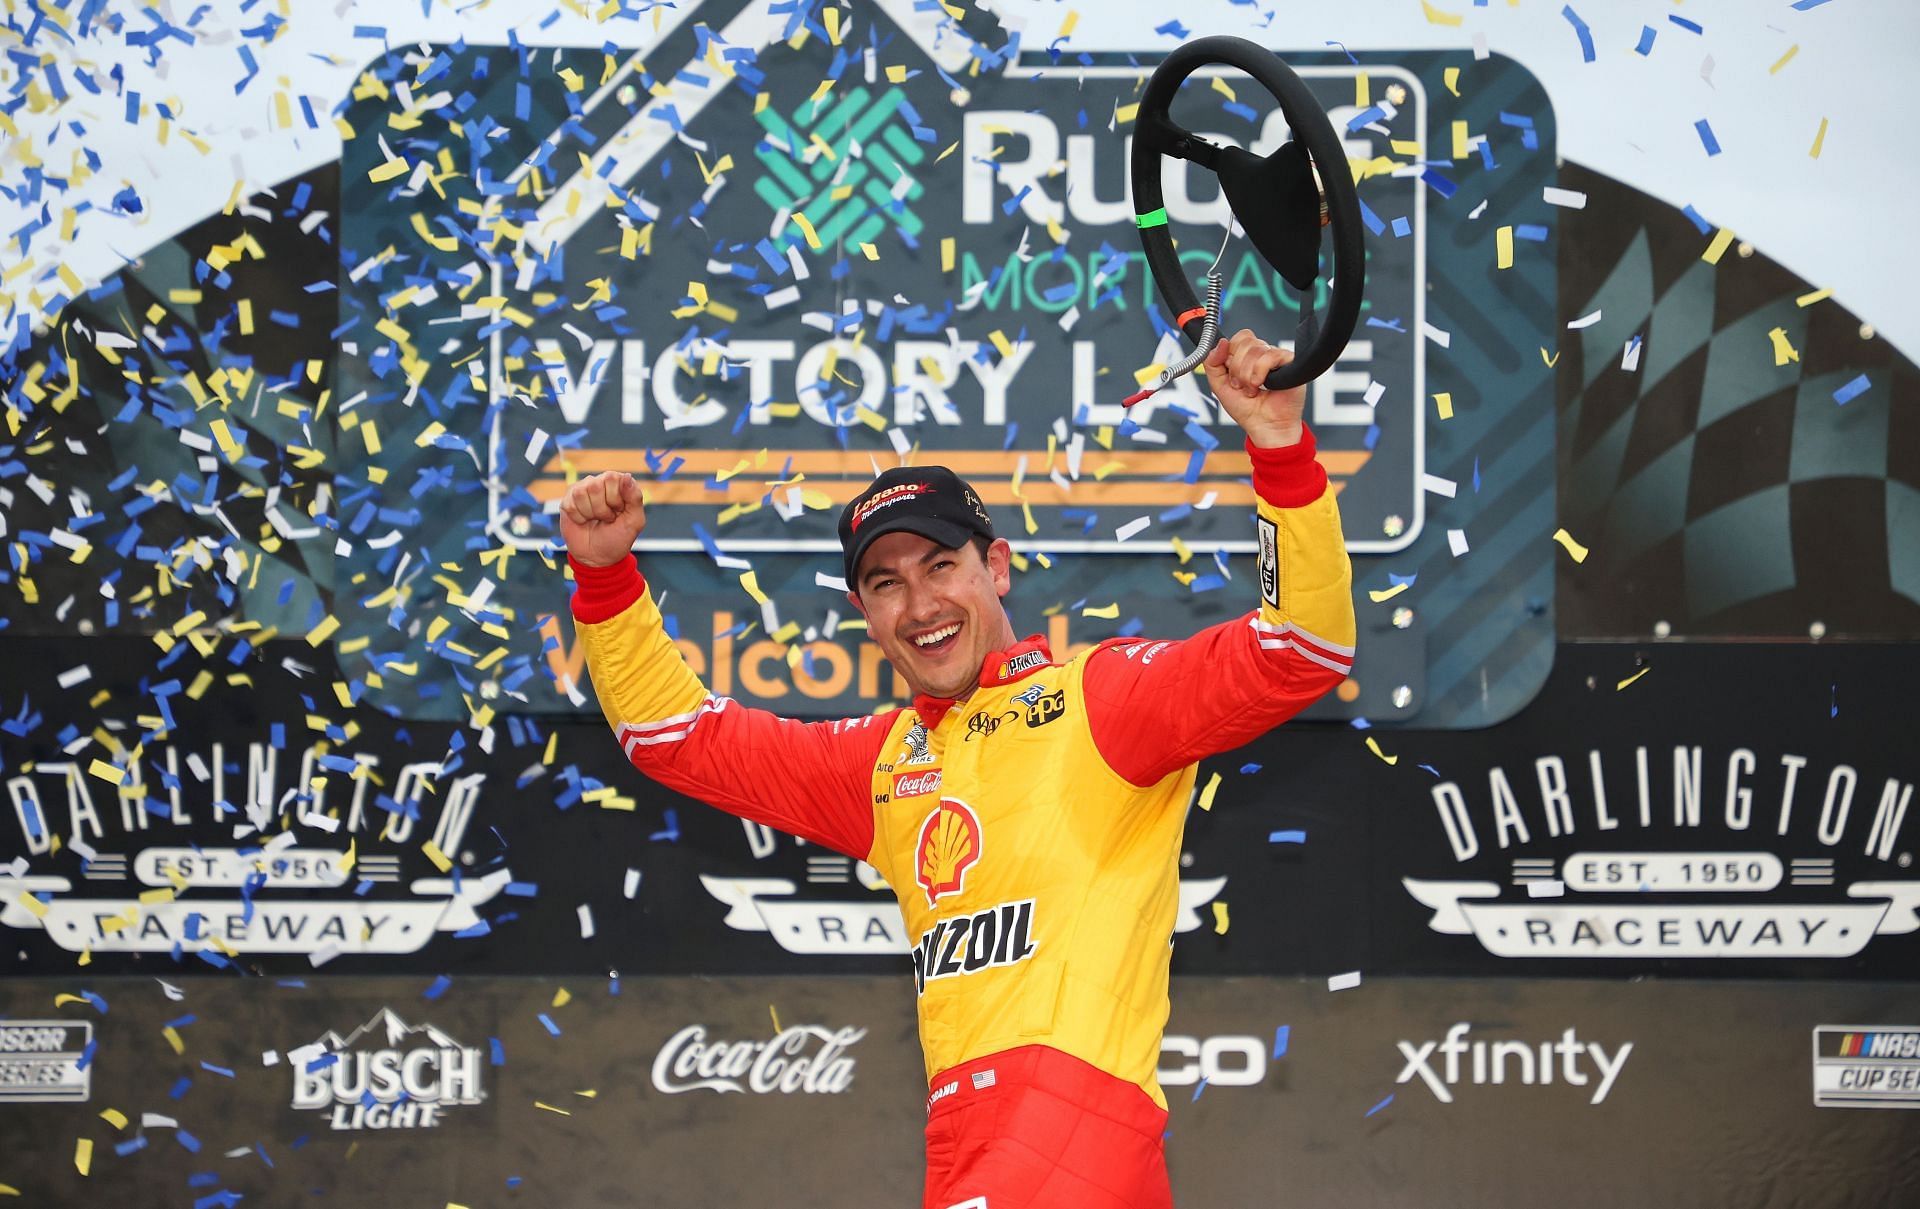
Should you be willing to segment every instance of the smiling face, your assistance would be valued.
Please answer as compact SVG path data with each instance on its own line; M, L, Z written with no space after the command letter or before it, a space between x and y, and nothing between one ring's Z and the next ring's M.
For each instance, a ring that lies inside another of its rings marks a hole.
M849 598L867 618L870 634L916 694L952 699L962 698L977 686L982 664L990 653L1013 644L1015 638L1001 599L1010 589L1010 546L1004 539L991 542L984 559L973 544L953 550L912 532L897 531L878 538L863 554Z

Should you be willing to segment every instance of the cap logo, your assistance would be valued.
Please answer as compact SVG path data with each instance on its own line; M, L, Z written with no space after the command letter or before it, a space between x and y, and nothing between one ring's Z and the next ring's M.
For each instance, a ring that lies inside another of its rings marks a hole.
M897 502L916 498L922 493L933 493L932 484L925 482L896 484L882 489L860 503L851 518L849 528L855 532L874 511Z

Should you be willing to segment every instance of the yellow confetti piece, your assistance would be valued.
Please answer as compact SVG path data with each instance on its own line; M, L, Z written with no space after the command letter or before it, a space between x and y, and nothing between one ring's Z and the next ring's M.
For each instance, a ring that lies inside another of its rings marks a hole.
M1825 135L1830 121L1824 116L1820 122L1816 135L1809 152L1811 158L1818 159L1821 153Z
M793 222L799 226L810 247L816 251L822 250L823 245L813 225L804 213L796 212L791 217Z
M1203 811L1210 811L1222 780L1221 773L1214 772L1198 797L1198 804Z
M1354 105L1358 109L1365 109L1371 106L1370 91L1370 79L1369 74L1363 71L1356 74L1354 79L1355 93Z
M1426 0L1422 0L1422 8L1427 21L1432 24L1449 27L1459 27L1464 23L1461 15L1449 13L1436 8Z
M1543 361L1548 368L1553 368L1557 363L1558 358L1560 354L1557 351L1550 356L1544 346L1539 349Z
M908 69L902 65L889 65L886 70L887 79L892 83L898 84L907 82L908 76Z
M1461 69L1457 67L1449 67L1444 70L1443 79L1444 85L1451 94L1457 98L1461 95L1458 88L1458 83Z
M1222 94L1230 101L1237 101L1237 97L1234 91L1226 82L1223 77L1215 76L1211 78L1210 84L1213 90Z
M1701 259L1710 265L1717 265L1735 237L1734 233L1729 229L1721 228L1716 234L1702 255Z
M1500 226L1497 232L1497 268L1503 270L1511 268L1513 263L1513 226Z
M535 1101L535 1107L541 1109L561 1115L569 1116L572 1114L567 1110L552 1106L540 1101Z
M1776 74L1796 55L1799 48L1798 44L1794 44L1776 61L1769 67L1769 75Z
M1803 308L1828 298L1832 295L1833 291L1832 287L1827 287L1796 297L1796 306Z
M1087 618L1110 619L1117 619L1119 615L1119 606L1116 602L1105 606L1087 606L1082 609L1082 616Z
M383 183L403 175L409 171L409 165L405 160L396 158L387 160L371 169L368 174L369 180L374 183Z
M1079 14L1077 10L1069 10L1055 39L1070 37L1076 27L1079 19Z
M69 993L62 993L57 995L54 1002L56 1007L59 1007L69 1003L84 1003L88 1002L84 997Z
M1193 555L1192 551L1181 538L1175 536L1170 539L1173 551L1183 565L1191 561Z
M784 1031L777 1014L777 1008L770 1002L769 1007L770 1016L776 1036Z
M1014 354L1014 347L1001 329L995 329L990 334L990 340L1003 358L1011 358Z
M48 906L33 895L23 890L17 894L18 901L31 913L39 918L44 919L48 913Z
M1384 590L1369 590L1369 597L1375 603L1383 603L1407 590L1409 585L1405 583L1400 583Z
M77 1171L83 1176L89 1175L93 1149L93 1143L91 1139L85 1138L79 1138L76 1143L74 1162Z
M570 991L563 987L557 989L551 1004L553 1008L563 1007L570 1002L572 997Z
M241 335L250 335L254 333L254 322L251 299L242 299L237 302L238 324L238 329Z
M97 1114L104 1120L113 1125L116 1130L124 1130L129 1122L129 1118L116 1109L110 1107Z
M1452 159L1461 160L1467 158L1470 153L1468 123L1464 120L1453 120L1451 124L1452 150Z
M1389 765L1396 765L1399 759L1397 755L1390 756L1383 751L1374 737L1368 736L1365 741L1368 748L1374 755Z
M89 768L90 775L114 785L120 785L124 783L127 770L115 766L98 758L94 758L91 762Z
M1798 362L1800 358L1798 351L1792 346L1784 327L1775 327L1768 332L1774 355L1774 363L1776 367L1786 365L1790 362Z
M1450 392L1440 392L1433 396L1437 408L1438 418L1442 420L1452 419L1454 413Z
M955 239L951 237L941 239L940 251L942 272L952 272L956 263Z
M869 261L878 261L880 258L877 248L872 244L863 242L859 246L862 253Z
M340 623L336 616L329 614L307 634L306 640L311 647L317 648L325 642L339 629Z
M177 1055L184 1054L184 1043L177 1030L173 1025L167 1025L161 1030L164 1037Z
M1560 528L1553 534L1553 540L1565 548L1576 563L1583 563L1589 553L1589 549L1577 542L1565 528Z
M1638 680L1646 675L1651 670L1651 666L1643 668L1631 676L1618 682L1616 686L1616 691L1621 691Z
M19 1190L10 1185L4 1184L0 1184L0 1195L12 1196L17 1197L22 1195Z
M740 581L743 590L758 604L765 605L769 599L757 583L757 572L750 570L741 574Z
M452 870L452 861L439 847L432 839L423 842L421 850L441 873L446 873Z
M1139 104L1134 103L1118 107L1114 115L1116 123L1121 124L1133 122L1137 116Z
M1212 906L1215 921L1214 928L1216 934L1225 934L1229 927L1229 917L1228 904L1221 901L1215 901Z

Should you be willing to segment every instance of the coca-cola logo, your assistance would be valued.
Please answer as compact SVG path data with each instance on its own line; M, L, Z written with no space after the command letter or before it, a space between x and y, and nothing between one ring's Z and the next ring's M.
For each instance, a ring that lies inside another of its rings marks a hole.
M765 1041L709 1041L704 1025L690 1025L673 1035L656 1056L651 1073L653 1088L667 1095L703 1089L722 1092L839 1094L849 1089L854 1077L854 1059L844 1051L865 1036L866 1029L844 1028L832 1030L812 1025L792 1025Z
M901 773L895 775L893 797L900 798L923 795L936 792L940 789L942 781L942 772L938 770L931 770L915 774Z

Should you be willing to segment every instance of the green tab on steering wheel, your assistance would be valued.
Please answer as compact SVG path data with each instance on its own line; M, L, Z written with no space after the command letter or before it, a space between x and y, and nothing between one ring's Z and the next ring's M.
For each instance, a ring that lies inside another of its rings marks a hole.
M1141 94L1129 164L1133 204L1149 208L1135 218L1147 267L1166 310L1186 319L1177 326L1198 346L1209 322L1224 329L1224 318L1199 305L1175 247L1162 199L1161 169L1166 158L1184 160L1214 172L1231 212L1259 256L1304 299L1312 299L1323 276L1330 284L1324 322L1307 304L1301 307L1294 360L1267 376L1266 388L1279 391L1302 385L1331 369L1357 325L1365 282L1365 246L1357 194L1342 143L1309 87L1273 52L1242 37L1216 36L1193 40L1173 50L1153 72ZM1237 68L1266 89L1277 101L1293 137L1264 158L1234 145L1219 146L1173 123L1169 108L1182 83L1197 69L1217 64ZM1329 236L1330 265L1322 261L1322 230Z

